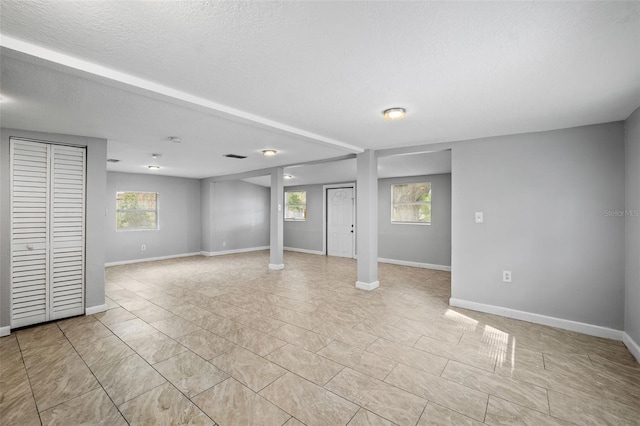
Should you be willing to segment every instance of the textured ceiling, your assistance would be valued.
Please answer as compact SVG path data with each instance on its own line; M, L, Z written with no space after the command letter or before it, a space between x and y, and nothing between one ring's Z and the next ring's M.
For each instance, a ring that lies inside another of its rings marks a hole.
M109 164L109 170L139 173L149 173L147 166L153 164L161 166L160 174L196 178L235 173L344 155L344 151L323 144L311 143L290 135L222 118L183 106L141 95L73 75L23 61L4 54L0 67L3 99L8 98L2 105L1 126L38 131L108 138L108 157L121 160L116 164ZM270 158L264 157L260 150L277 147L280 155ZM230 159L222 156L231 153L248 156L243 160ZM167 141L170 135L179 135L184 142L177 144ZM163 154L159 160L152 159L152 153ZM307 144L304 150L299 149L301 144Z
M379 149L561 128L625 119L640 103L640 2L290 2L72 2L3 0L0 7L0 30L4 38L2 62L1 91L16 102L2 102L2 125L109 138L109 156L148 153L150 141L177 134L185 139L180 158L164 156L165 164L179 175L208 176L266 167L263 163L237 163L226 169L211 146L212 135L224 135L213 143L224 152L237 147L256 152L267 142L290 153L280 164L341 155L363 148ZM408 118L397 123L381 120L381 110L394 106L407 107ZM47 62L20 57L20 41L32 46L27 56L39 56ZM62 66L49 64L56 54L66 55ZM60 87L70 87L69 95L56 100ZM40 123L44 107L57 110ZM47 74L45 82L29 80L42 73ZM208 167L201 167L202 158L212 158ZM92 76L96 65L107 71Z

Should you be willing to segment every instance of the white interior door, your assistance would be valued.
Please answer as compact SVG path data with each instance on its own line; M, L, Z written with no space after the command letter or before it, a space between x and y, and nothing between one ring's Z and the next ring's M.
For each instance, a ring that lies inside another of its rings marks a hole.
M336 188L327 190L327 255L354 258L354 240L355 232L354 209L354 192L353 188Z
M11 324L13 328L84 313L84 243L86 150L82 148L61 146L44 143L11 139Z

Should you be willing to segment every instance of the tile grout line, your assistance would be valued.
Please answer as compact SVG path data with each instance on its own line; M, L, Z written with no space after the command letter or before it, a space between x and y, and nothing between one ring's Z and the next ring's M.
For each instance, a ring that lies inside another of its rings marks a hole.
M334 392L309 380L292 371L288 370L286 371L296 376L302 380L306 381L328 393L329 393L356 406L365 409L361 405ZM274 402L261 395L260 396L285 412L289 413L283 408L278 405ZM278 379L274 380L271 384L279 379L285 375L278 377ZM293 418L295 416L290 414Z
M495 371L495 363L494 365L494 373ZM544 364L544 359L543 362ZM528 382L523 382L526 383ZM408 294L408 293L407 292L407 294ZM303 326L303 328L304 328L304 327ZM214 334L215 334L215 333L214 332ZM459 342L458 341L458 343L459 343ZM446 369L446 366L445 367ZM441 374L442 374L442 373L441 372ZM548 394L547 393L547 395L548 395Z
M265 398L260 395L259 394L260 391L267 387L274 382L279 379L283 375L280 375L272 381L266 385L261 389L257 392L247 387L250 390L255 394L261 397L266 400L266 398ZM233 378L234 377L233 376L226 372L224 372L230 376L226 378L226 379L207 389L202 392L201 391L198 395L209 390L214 387L223 382L229 378ZM246 348L242 348L246 350L247 350L257 356L260 357L266 361L271 363L273 362L265 358L259 354L255 354L255 353ZM297 374L281 366L285 371L291 372L293 374ZM209 360L205 360L203 359L205 362L209 362L210 363L215 367L218 368L214 365ZM161 376L163 377L170 383L175 387L171 382L172 381L168 380L165 376ZM286 413L293 417L292 415L280 407L279 408L281 409ZM184 320L189 322L193 324L193 322L185 318L183 318ZM269 353L272 353L279 349L278 347ZM223 337L224 336L219 336L219 337L228 341L228 340ZM183 394L186 397L193 403L193 401L185 395ZM230 342L232 343L238 345L234 342ZM239 345L237 346L241 347L243 346ZM269 402L273 404L273 402L269 401ZM162 375L159 371L157 372ZM242 382L239 383L243 384L246 387ZM261 330L257 330L255 331L259 331ZM287 344L291 344L289 343L287 342ZM126 311L126 308L122 308L125 309ZM253 327L248 326L251 328ZM234 378L236 381L237 379ZM305 380L307 379L302 378ZM132 348L131 348L132 350L134 349ZM303 348L302 348L303 350L305 349ZM152 367L154 366L152 365L151 365ZM339 370L342 371L342 370L343 369ZM178 391L180 391L179 388ZM283 326L285 325L284 323ZM274 337L276 336L271 336ZM265 354L268 355L270 354ZM169 359L172 357L168 358ZM344 365L343 368L344 370ZM129 310L128 312L130 312ZM287 324L289 324L288 322ZM279 326L278 328L280 328ZM158 331L160 331L159 329ZM215 334L214 332L213 334ZM266 332L265 334L267 334ZM313 353L312 351L311 353ZM222 355L221 353L220 355ZM222 369L221 371L223 371ZM285 372L284 374L286 374ZM200 408L199 406L198 408ZM146 321L145 322L146 324ZM135 350L134 351L135 353ZM337 373L336 374L337 376ZM194 397L195 399L195 396ZM197 404L196 405L197 407Z
M482 422L485 423L487 418L488 412L489 402L492 395L489 393L487 396L487 400L485 406L485 410Z
M547 406L549 413L549 415L552 415L550 406L551 407L549 395L549 390L547 389L545 389L545 391L547 398Z
M40 410L38 408L38 403L35 397L35 392L33 388L33 386L31 382L31 378L29 374L29 372L24 361L24 358L22 346L17 336L16 337L16 342L20 351L20 358L27 377L27 379L29 383L29 389L30 389L33 400L36 407L36 411L41 424L42 424L42 419L40 414Z
M427 400L427 404L426 404L417 420L416 425L418 424L424 415L425 412L427 408L432 402L429 400Z
M61 329L57 323L56 324L64 336L67 341L71 346L95 379L98 384L105 394L109 399L123 419L127 424L131 424L125 417L118 406L113 400L93 371L89 366L84 359L77 350L75 346L69 339L65 332ZM89 392L86 392L84 395Z
M411 391L404 389L392 384L385 381L381 381L384 383L395 388L400 390L411 394L434 404L443 406L445 408L452 411L469 418L476 419L466 414L462 413L457 410L452 408L446 407L424 396L419 395ZM425 374L429 374L435 377L439 377L448 382L462 386L473 391L479 392L487 395L487 404L488 402L488 398L491 394L487 392L480 391L439 376L436 376L423 370L418 369L414 367L408 366L405 364L399 362L394 369L397 368L397 365L402 365L411 368L419 370L425 373ZM486 406L485 408L485 417L486 415ZM390 374L394 371L392 370L389 374Z
M345 424L345 426L348 426L355 417L360 411L361 410L365 410L365 408L358 406L360 407L351 417Z
M159 371L154 367L155 364L152 364L147 360L143 357L133 348L125 341L118 335L113 332L108 326L103 323L98 319L102 324L110 330L113 334L115 336L125 345L130 349L157 373L165 379L165 383L160 384L140 394L133 397L128 400L122 402L121 406L122 405L140 396L168 383L181 394L190 402L196 406L201 412L209 418L216 424L215 420L211 419L206 413L186 395L179 389ZM156 331L166 336L169 339L182 346L181 344L171 337L165 334L159 330ZM165 361L174 357L178 356L180 354L177 354L163 360L159 361L156 364ZM188 348L186 349L198 356L200 356L195 353ZM145 321L141 319L146 325L151 325ZM116 324L120 324L131 320L127 320ZM120 411L118 406L116 404L116 408ZM132 313L128 309L127 312ZM207 359L203 361L208 362ZM136 319L140 319L138 316ZM115 323L111 325L116 325ZM222 382L221 380L218 384ZM211 386L214 387L215 385Z

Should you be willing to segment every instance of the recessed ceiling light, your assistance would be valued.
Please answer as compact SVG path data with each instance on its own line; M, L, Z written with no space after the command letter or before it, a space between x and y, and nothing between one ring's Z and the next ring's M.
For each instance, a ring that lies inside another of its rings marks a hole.
M182 139L179 137L175 137L173 136L168 138L169 140L170 141L174 143L182 143Z
M383 110L384 118L387 120L398 120L402 119L406 117L406 109L402 108L391 108L384 111Z
M276 155L277 153L277 151L273 149L267 149L262 151L263 155L263 156L267 157L271 157Z
M149 170L155 171L160 169L160 166L156 165L150 165L148 166Z
M289 180L293 178L293 176L288 174L284 174L286 175L283 175L283 179Z

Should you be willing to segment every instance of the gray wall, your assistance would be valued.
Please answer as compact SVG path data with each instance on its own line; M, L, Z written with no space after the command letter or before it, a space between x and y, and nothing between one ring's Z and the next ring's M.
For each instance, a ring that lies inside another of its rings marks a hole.
M216 182L211 179L202 179L200 183L200 191L202 198L202 250L206 252L214 252L245 249L269 246L270 224L270 188L268 188L238 180Z
M606 216L606 210L624 210L624 161L623 124L619 122L553 131L489 138L456 144L453 149L452 172L453 179L452 192L453 219L452 238L452 298L497 306L618 329L623 329L624 310L624 218ZM512 270L514 282L507 284L502 282L502 270ZM477 210L484 212L484 224L474 224L474 214Z
M378 226L379 238L379 258L399 260L445 266L451 266L451 174L439 174L435 175L384 179L379 180L378 187L379 222ZM431 182L432 188L432 225L391 224L391 185L401 183L416 183L419 182Z
M378 183L378 229L379 235L378 250L380 258L446 266L451 265L451 174L440 174L427 176L381 179ZM433 195L433 225L405 225L391 224L390 219L391 185L395 183L426 181L432 181ZM303 222L284 221L284 247L295 248L322 252L323 246L323 185L287 186L284 191L307 190L307 220Z
M323 252L323 185L307 185L305 186L291 186L285 188L285 192L290 191L298 191L303 190L307 192L307 216L306 221L284 221L284 247Z
M0 327L10 326L10 185L10 171L9 140L12 136L59 143L70 144L87 147L87 157L86 234L86 276L85 307L99 306L104 304L104 258L105 235L104 220L106 184L106 140L74 136L43 133L1 128L0 133Z
M636 214L640 209L640 107L625 121L626 197L626 210L632 212L626 218L626 260L625 283L626 287L625 306L625 322L624 330L636 343L640 344L640 224L640 218Z
M200 181L196 179L140 174L108 172L106 198L107 202L106 233L106 263L138 260L190 253L199 253L201 245L201 229ZM135 231L116 231L116 195L118 191L139 192L158 192L159 230ZM146 252L140 249L142 244L146 245Z

